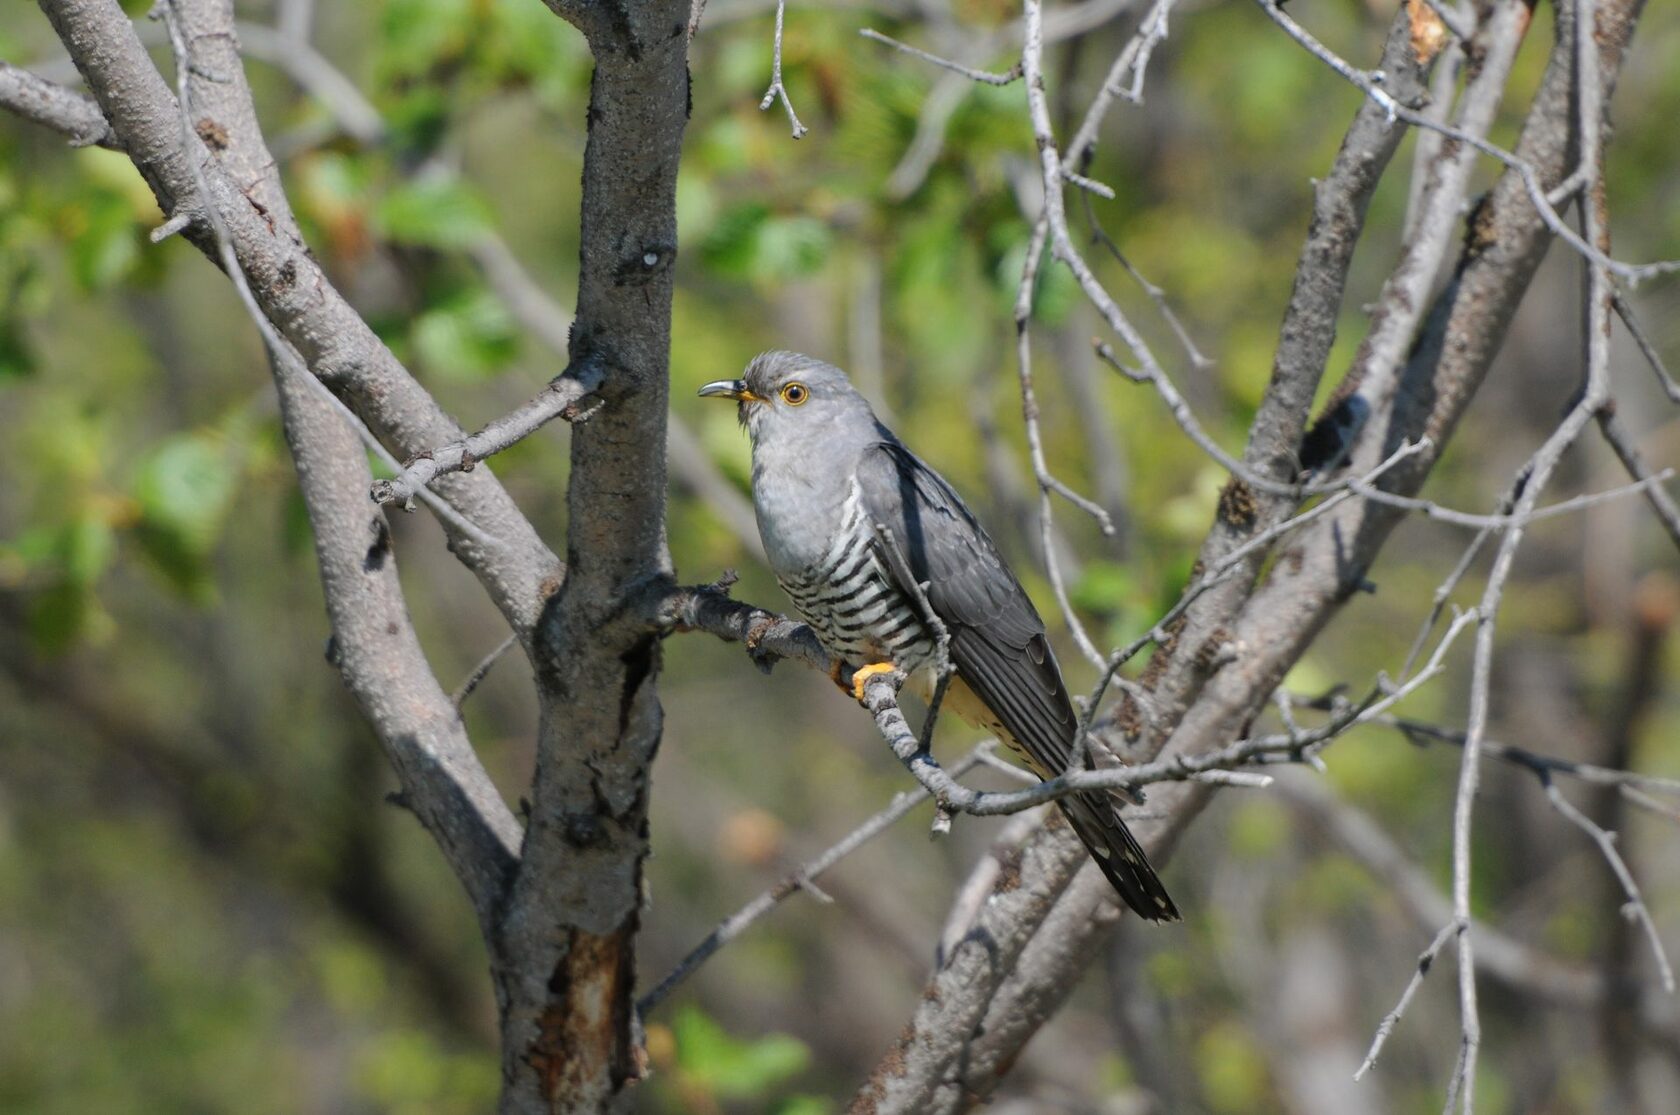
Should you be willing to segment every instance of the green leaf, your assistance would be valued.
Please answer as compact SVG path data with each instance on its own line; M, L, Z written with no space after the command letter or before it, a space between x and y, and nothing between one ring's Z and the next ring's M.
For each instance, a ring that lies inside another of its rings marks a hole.
M703 240L700 250L702 261L709 267L729 277L744 278L750 273L756 253L759 230L769 216L768 208L760 203L747 203L729 208L716 221L710 234Z
M762 280L772 280L807 275L819 269L826 260L831 249L832 237L827 226L815 218L804 216L770 218L760 228L753 277Z
M428 371L440 378L454 380L477 380L502 369L518 354L520 336L506 307L488 290L480 288L459 293L418 317L413 328L413 340L420 359Z
M201 601L208 600L213 588L207 574L206 560L216 544L236 492L239 466L228 449L209 434L182 434L167 439L144 460L135 479L134 493L141 515L136 537L145 553L180 590Z
M78 284L89 291L103 289L124 278L136 265L140 256L139 230L131 206L120 196L108 193L95 193L74 209L72 218L76 226L71 238L70 253L72 272Z
M385 77L421 75L439 63L459 56L467 50L474 23L474 0L385 0L380 17L380 69Z
M1086 566L1080 579L1075 583L1070 594L1072 602L1078 609L1108 616L1120 614L1137 599L1137 585L1129 567L1115 562L1096 560Z
M58 558L65 577L72 583L85 586L95 584L111 563L116 553L116 538L110 526L102 517L85 513L67 524L60 535Z
M72 582L65 582L32 596L28 606L28 623L31 636L42 649L49 651L61 650L76 642L86 639L103 639L113 631L114 623L86 586Z
M7 381L31 376L35 370L35 359L20 321L8 317L0 319L0 385L4 385Z
M763 1096L769 1089L803 1071L810 1063L810 1051L804 1043L789 1035L772 1034L756 1040L745 1041L731 1037L716 1022L694 1007L687 1007L679 1012L673 1024L679 1067L722 1098L749 1099Z
M732 208L720 216L701 245L701 258L708 266L729 277L773 281L809 274L822 266L832 248L832 234L823 222L807 215L775 216L762 204L750 203Z
M398 186L380 201L374 213L376 226L382 235L393 241L437 248L464 248L492 230L489 207L470 186L458 180L428 179Z

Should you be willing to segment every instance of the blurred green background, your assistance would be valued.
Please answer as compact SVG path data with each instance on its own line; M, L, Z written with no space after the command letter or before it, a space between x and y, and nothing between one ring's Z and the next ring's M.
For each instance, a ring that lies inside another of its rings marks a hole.
M485 962L470 911L420 827L382 800L395 782L322 652L328 634L308 539L258 340L224 278L180 240L149 245L158 210L126 159L0 116L0 1049L0 1113L487 1111L499 1084ZM810 134L794 143L780 108L764 113L773 5L712 0L693 52L694 105L682 173L671 404L689 437L673 465L670 544L685 580L740 569L739 597L784 606L739 529L748 450L731 410L692 397L766 347L798 348L845 364L905 438L967 493L1049 612L1025 462L1010 321L1037 177L1023 89L962 86L936 146L917 143L938 71L857 36L866 25L944 50L960 28L999 27L1018 13L1000 0L917 8L795 7L786 16L786 83ZM248 62L266 130L314 252L360 311L464 425L477 426L528 398L564 364L517 302L522 292L573 304L588 58L582 39L535 0L380 0L318 6L309 39L368 103L330 106L273 64ZM1007 1111L1319 1111L1302 1074L1326 1050L1362 1049L1429 938L1373 876L1267 794L1235 792L1215 805L1164 874L1190 920L1164 932L1127 924L1072 1004L1030 1047L998 1106ZM1183 4L1149 71L1144 104L1112 113L1090 173L1117 191L1093 211L1142 274L1161 287L1209 363L1194 365L1142 291L1096 247L1090 255L1215 436L1235 450L1264 385L1310 202L1359 97L1244 2ZM655 1076L639 1095L646 1111L836 1112L915 1005L950 894L997 825L972 819L931 843L919 813L823 878L832 907L798 895L719 956L647 1021ZM667 736L656 768L642 980L651 985L717 922L908 784L855 705L795 666L763 679L739 650L689 635L666 643ZM1494 735L1538 749L1603 761L1631 709L1626 762L1680 774L1673 658L1647 693L1629 691L1631 665L1672 623L1674 552L1632 500L1535 527L1506 600ZM1063 269L1048 268L1035 304L1039 388L1052 470L1116 515L1114 538L1062 505L1056 522L1078 609L1104 646L1145 631L1178 594L1224 478L1149 393L1105 371L1089 348L1098 323ZM1615 885L1581 834L1562 825L1525 775L1489 770L1476 880L1483 915L1563 958L1596 966L1617 932ZM1578 383L1575 267L1556 252L1533 287L1502 359L1427 494L1464 509L1488 510ZM1680 10L1651 4L1617 96L1609 198L1620 254L1637 261L1680 256ZM1379 591L1352 603L1290 679L1308 695L1398 669L1434 589L1469 538L1456 527L1409 522L1374 571ZM1543 1011L1491 989L1482 1102L1489 1111L1604 1111L1611 1070L1590 1019ZM1456 753L1370 729L1331 749L1329 781L1444 884ZM423 512L394 524L410 602L440 678L452 686L505 632ZM1458 1049L1450 974L1436 975L1363 1092L1368 1111L1434 1111ZM535 713L524 662L504 659L466 707L474 742L511 801L529 776ZM1329 381L1345 366L1400 239L1410 140L1373 204ZM563 429L520 444L494 467L552 545L565 538ZM1068 134L1138 16L1136 9L1048 54L1058 134ZM1680 833L1640 813L1622 838L1660 927L1680 927ZM1626 415L1657 465L1680 465L1680 423L1622 337L1615 367ZM1390 5L1297 0L1289 10L1357 63L1375 61ZM20 4L0 29L0 58L72 80L44 18ZM1540 9L1493 138L1509 145L1550 49L1550 12ZM1670 363L1680 363L1680 284L1642 289L1635 301ZM1620 484L1614 460L1595 445L1570 454L1557 495ZM1458 670L1407 703L1408 715L1461 725L1464 681ZM1076 692L1095 676L1068 643L1061 654ZM241 18L272 28L273 6L240 3Z

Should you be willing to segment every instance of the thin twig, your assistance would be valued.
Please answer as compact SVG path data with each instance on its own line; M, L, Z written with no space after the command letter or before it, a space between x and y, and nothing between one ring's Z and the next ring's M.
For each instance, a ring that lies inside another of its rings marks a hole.
M1328 49L1281 9L1274 0L1255 0L1258 6L1292 38L1384 109L1390 119L1397 119L1415 127L1429 129L1467 145L1505 165L1519 175L1540 218L1550 231L1582 256L1635 287L1652 278L1680 270L1680 260L1663 260L1642 264L1630 264L1615 260L1597 249L1567 225L1548 196L1533 165L1497 145L1457 127L1442 123L1400 104L1381 87L1382 72L1359 70Z
M1358 1082L1375 1064L1388 1038L1405 1013L1441 951L1450 939L1456 936L1462 927L1456 922L1450 922L1439 931L1434 939L1419 956L1414 971L1394 1008L1386 1014L1379 1024L1365 1058L1352 1078Z
M439 476L471 470L482 460L509 448L557 417L581 418L589 412L580 410L579 403L598 388L606 376L600 360L587 357L554 379L538 395L518 409L494 421L471 436L433 449L405 463L396 477L375 482L369 494L376 504L395 503L405 508L412 498L423 492Z
M1598 412L1597 419L1601 433L1628 473L1644 486L1644 493L1652 511L1677 547L1680 547L1680 506L1661 483L1647 484L1645 482L1666 480L1667 470L1654 476L1650 474L1639 448L1614 409L1606 408Z
M1044 565L1059 609L1082 654L1099 667L1104 659L1072 607L1055 547L1054 524L1051 491L1060 491L1078 506L1092 514L1107 534L1112 534L1114 528L1108 512L1097 504L1074 494L1051 475L1044 454L1032 369L1030 317L1039 266L1048 233L1047 217L1042 217L1035 225L1028 246L1014 306L1017 337L1017 368L1024 426L1035 477L1039 487L1038 522Z
M772 73L771 82L759 105L761 111L768 110L779 96L784 106L791 125L792 138L797 141L809 131L799 120L783 83L782 72L782 58L785 0L778 0L775 18Z
M868 819L818 856L806 862L721 923L651 990L638 999L637 1011L644 1016L653 1010L715 953L788 897L801 890L812 891L811 881L905 816L929 797L927 789L918 787L899 792L885 808ZM996 741L985 741L952 764L953 772L964 773L991 755Z
M1652 792L1680 795L1680 780L1539 754L1524 748L1484 738L1481 747L1485 754L1520 767L1543 779L1556 775L1565 775L1591 785L1637 788ZM1367 723L1394 728L1409 742L1420 747L1438 742L1462 748L1467 738L1466 732L1403 717L1379 715L1366 718Z
M1191 755L1179 754L1135 766L1072 770L1024 789L1011 791L977 791L963 785L922 747L917 734L910 729L896 698L906 678L898 670L871 675L865 683L863 702L875 720L877 729L906 768L949 811L979 816L1011 814L1090 789L1130 789L1159 782L1200 780L1208 772L1227 772L1254 763L1304 761L1305 755L1388 710L1445 671L1445 657L1461 632L1476 622L1475 612L1457 617L1424 667L1404 682L1383 687L1364 702L1301 737L1289 735L1245 738L1225 747Z
M1665 949L1637 884L1616 846L1616 834L1605 830L1566 799L1549 776L1542 775L1541 780L1548 800L1556 811L1591 837L1617 877L1628 899L1622 913L1640 924L1649 940L1664 991L1675 992L1675 977Z
M501 657L518 642L517 634L509 634L500 644L486 655L463 680L452 695L452 704L459 710Z
M194 127L189 77L195 72L171 0L158 0L154 10L165 25L175 60L177 84L177 98L182 124L183 150L190 165L197 197L197 208L207 221L215 239L217 256L274 361L283 374L297 376L346 419L359 438L391 467L396 468L398 463L360 419L310 371L294 348L279 334L257 302L235 252L226 224L212 200L203 160L209 157ZM422 498L434 513L467 536L487 547L501 546L501 542L429 492Z
M1018 60L1009 70L999 73L977 69L938 56L885 35L870 28L859 30L860 36L882 44L979 83L1003 87L1021 78L1021 65Z
M1235 572L1247 558L1271 545L1274 541L1324 515L1356 496L1350 489L1344 489L1294 517L1280 521L1250 537L1187 585L1174 605L1147 631L1108 656L1102 675L1086 700L1086 711L1082 718L1081 735L1089 732L1108 688L1115 680L1121 667L1147 646L1163 642L1169 635L1170 628L1198 597ZM1404 443L1391 455L1364 475L1365 482L1371 483L1389 470L1429 447L1428 439L1413 443Z
M1093 243L1103 246L1156 306L1158 312L1177 338L1192 366L1199 370L1212 368L1213 361L1202 352L1168 301L1164 290L1146 278L1122 251L1097 218L1094 205L1088 195L1084 200L1085 212Z
M1472 665L1469 713L1453 814L1453 895L1455 919L1468 926L1471 916L1472 819L1480 776L1480 760L1489 716L1495 628L1502 597L1526 529L1520 521L1503 535L1478 608L1479 620ZM1584 380L1579 400L1525 465L1523 486L1511 512L1520 519L1530 514L1563 454L1610 399L1609 362L1611 283L1607 258L1596 249L1586 260L1584 291ZM1458 1097L1463 1115L1471 1115L1481 1034L1472 939L1466 936L1460 943L1459 992L1462 1037L1460 1069L1454 1075L1449 1093ZM1578 98L1590 100L1581 113L1594 119L1591 134L1596 138L1599 86L1597 45L1593 33L1593 0L1577 0L1573 33ZM1602 204L1602 153L1596 143L1583 147L1581 156L1593 195L1580 209L1589 241L1608 243Z
M1624 293L1618 291L1614 296L1613 303L1615 310L1658 380L1664 392L1671 402L1680 404L1680 386L1668 369L1656 347L1644 330Z
M1428 519L1472 529L1498 531L1572 513L1631 495L1644 495L1651 499L1676 474L1674 469L1665 469L1655 474L1640 475L1629 484L1597 492L1585 493L1532 511L1525 515L1498 513L1487 515L1466 512L1440 505L1434 501L1396 495L1357 481L1350 481L1349 486L1361 496L1374 502L1417 513Z

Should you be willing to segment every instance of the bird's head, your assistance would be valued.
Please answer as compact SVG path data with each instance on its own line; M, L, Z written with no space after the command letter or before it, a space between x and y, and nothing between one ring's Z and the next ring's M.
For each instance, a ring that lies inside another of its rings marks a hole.
M793 445L826 428L845 426L873 430L876 424L871 408L838 367L805 355L783 351L769 351L750 360L741 379L710 382L699 390L699 396L738 400L740 420L756 444L770 437Z

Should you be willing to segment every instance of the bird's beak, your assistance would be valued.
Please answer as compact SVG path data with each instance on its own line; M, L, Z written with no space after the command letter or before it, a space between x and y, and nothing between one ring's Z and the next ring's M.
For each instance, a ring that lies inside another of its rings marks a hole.
M699 397L723 397L744 402L764 402L764 398L751 392L743 380L721 380L708 383L701 387L698 392Z

